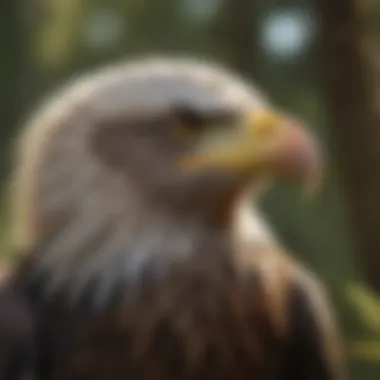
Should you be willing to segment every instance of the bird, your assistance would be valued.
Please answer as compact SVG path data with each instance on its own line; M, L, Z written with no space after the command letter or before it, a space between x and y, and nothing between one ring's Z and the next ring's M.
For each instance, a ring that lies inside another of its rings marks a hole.
M12 194L14 235L20 255L7 284L8 298L25 308L30 316L26 335L28 343L28 364L17 362L37 380L173 379L342 380L347 378L344 350L338 322L327 292L318 278L278 241L256 205L268 186L283 178L314 187L323 172L323 155L317 140L303 122L276 108L252 82L225 66L206 60L188 57L157 56L132 59L95 70L72 81L42 104L25 126L16 149ZM19 339L6 356L20 358L24 340ZM0 318L4 303L0 301Z

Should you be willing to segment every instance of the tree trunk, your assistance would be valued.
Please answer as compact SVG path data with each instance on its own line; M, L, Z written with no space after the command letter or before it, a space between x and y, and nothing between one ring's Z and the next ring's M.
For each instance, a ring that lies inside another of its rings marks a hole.
M317 0L322 26L320 51L322 83L324 87L327 108L331 117L331 139L335 156L341 175L354 238L360 257L364 263L369 281L376 290L380 292L380 110L376 94L376 76L369 60L370 56L364 50L364 38L368 37L365 30L361 11L358 7L361 0L336 1L332 0Z

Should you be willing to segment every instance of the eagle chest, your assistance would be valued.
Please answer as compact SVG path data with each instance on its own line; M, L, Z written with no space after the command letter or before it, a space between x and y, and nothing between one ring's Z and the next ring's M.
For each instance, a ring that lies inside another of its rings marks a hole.
M54 373L53 377L46 378L71 380L100 379L203 379L239 378L276 379L281 367L281 343L276 337L267 315L267 306L257 278L252 274L251 278L239 279L229 266L224 263L214 264L213 270L209 271L206 264L179 268L158 281L144 281L132 296L124 297L121 291L103 310L93 311L84 304L74 313L59 300L43 307L40 330L41 354L40 366L43 371Z

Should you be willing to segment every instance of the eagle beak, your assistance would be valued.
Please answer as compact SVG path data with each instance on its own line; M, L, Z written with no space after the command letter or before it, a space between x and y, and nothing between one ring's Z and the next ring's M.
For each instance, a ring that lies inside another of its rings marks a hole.
M263 145L268 147L267 157L264 152L262 160L263 170L267 167L269 172L278 177L300 180L305 183L307 194L315 194L320 188L322 184L323 170L323 164L322 153L316 137L296 120L286 116L271 114L263 114L254 117L250 127L252 139L259 138L260 130L267 130L268 137L267 142Z
M301 180L305 182L308 192L314 192L319 189L322 177L322 156L316 140L307 130L296 121L286 116L269 111L260 113L256 111L253 115L249 115L238 128L233 129L237 131L221 146L213 146L212 142L207 144L207 149L187 157L184 163L186 169L191 170L213 169L231 173L241 174L253 177L257 174Z

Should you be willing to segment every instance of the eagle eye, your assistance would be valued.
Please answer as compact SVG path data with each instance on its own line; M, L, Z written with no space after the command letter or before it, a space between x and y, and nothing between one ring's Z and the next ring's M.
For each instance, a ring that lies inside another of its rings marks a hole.
M175 116L183 128L185 128L190 131L200 131L206 127L209 121L207 117L198 111L186 106L178 106L175 110Z
M180 123L183 128L185 128L190 132L196 132L201 131L207 128L218 127L222 125L230 122L236 118L236 115L232 112L228 110L200 110L198 109L196 110L188 106L181 105L176 107L174 111L176 120Z

